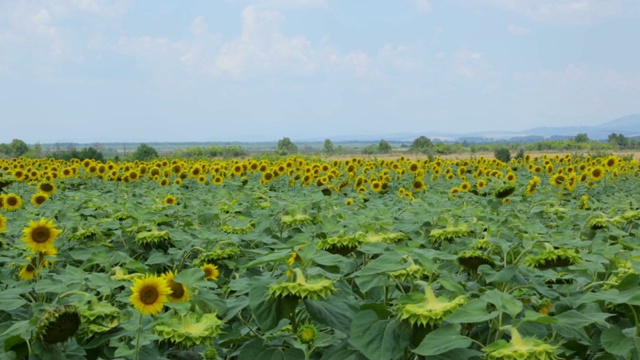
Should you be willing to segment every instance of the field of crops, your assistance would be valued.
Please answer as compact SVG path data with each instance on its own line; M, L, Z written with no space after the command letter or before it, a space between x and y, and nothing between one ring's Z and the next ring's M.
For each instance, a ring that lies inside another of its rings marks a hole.
M465 160L360 159L326 160L302 157L198 161L167 160L127 163L0 158L0 359L234 359L636 359L640 358L640 209L638 161L616 157L526 156L507 164L483 157Z

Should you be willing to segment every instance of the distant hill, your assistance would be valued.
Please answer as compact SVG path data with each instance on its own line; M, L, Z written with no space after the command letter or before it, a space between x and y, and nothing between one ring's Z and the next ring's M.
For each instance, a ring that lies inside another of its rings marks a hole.
M599 125L589 126L547 127L537 127L522 131L488 131L469 133L444 133L440 132L424 133L402 133L364 136L360 135L352 136L343 136L331 138L334 142L351 141L377 141L381 139L394 142L410 142L422 135L426 136L432 139L448 142L459 141L466 141L472 143L492 141L524 142L526 143L552 139L566 139L585 132L591 140L606 140L611 133L622 134L629 138L640 137L640 114L632 114L627 116L612 120ZM300 139L304 141L312 141L312 139ZM314 142L320 139L313 139Z

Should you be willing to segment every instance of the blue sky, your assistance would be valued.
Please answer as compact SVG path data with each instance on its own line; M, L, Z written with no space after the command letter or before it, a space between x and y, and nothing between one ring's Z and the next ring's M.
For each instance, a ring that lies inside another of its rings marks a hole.
M394 134L406 133L432 135L442 132L461 133L490 130L523 130L538 126L593 125L640 111L640 0L267 0L155 1L103 0L0 0L0 143L18 138L30 143L136 141L247 141L276 140L286 136L294 140L334 138L368 135L392 138Z

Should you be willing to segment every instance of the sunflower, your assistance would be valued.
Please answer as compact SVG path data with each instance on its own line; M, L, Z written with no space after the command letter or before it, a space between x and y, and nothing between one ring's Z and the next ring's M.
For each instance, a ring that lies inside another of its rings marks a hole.
M136 309L144 315L157 315L162 310L164 305L168 300L168 296L172 291L168 284L162 277L147 275L143 278L135 279L131 288L133 293L130 297L130 301Z
M36 330L37 334L41 337L44 342L48 344L54 344L63 342L75 335L80 326L81 322L80 314L76 305L61 305L46 313L38 322Z
M43 252L53 247L54 240L62 231L56 228L52 221L43 218L37 221L30 221L27 228L23 229L23 234L22 241L26 243L29 249L35 253L38 252Z
M44 182L39 183L37 187L39 192L45 193L49 195L50 195L56 192L56 188L54 184L50 182L46 181Z
M220 275L219 270L217 266L213 264L205 264L199 268L204 272L204 278L208 280L212 280L216 281Z
M163 278L171 290L171 294L167 295L170 302L187 302L190 298L190 292L185 284L175 281L174 277L178 274L172 271L168 271L162 275Z
M0 233L5 231L7 227L7 221L6 217L4 217L1 213L0 215Z
M22 266L20 271L18 275L19 279L26 281L29 281L33 279L37 276L37 270L35 266L33 264L29 263Z
M426 188L425 184L422 180L418 179L416 179L412 184L412 189L415 191L420 191Z
M351 198L349 198L345 200L345 205L348 206L352 205L354 202L355 201Z
M605 169L599 166L596 166L592 168L587 170L589 174L593 180L598 181L605 177Z
M4 196L4 198L3 205L5 210L10 211L14 211L19 209L22 205L22 200L20 196L16 194L9 193Z
M177 199L172 195L168 195L164 198L163 202L164 204L171 205L176 205L177 203Z
M605 164L607 168L611 169L615 167L618 163L618 158L612 155L613 156L609 156L605 161Z
M527 186L525 191L526 195L530 196L534 194L538 185L540 182L540 177L536 176L534 178L530 180Z
M39 206L49 199L49 197L47 193L39 192L34 194L33 194L31 198L31 203L35 206Z

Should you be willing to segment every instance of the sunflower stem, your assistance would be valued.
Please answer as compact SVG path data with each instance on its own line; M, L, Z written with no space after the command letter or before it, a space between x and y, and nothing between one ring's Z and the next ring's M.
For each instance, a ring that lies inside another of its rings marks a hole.
M139 360L140 346L141 333L142 327L142 323L143 315L144 314L140 313L139 318L138 328L136 338L135 355L134 360Z

